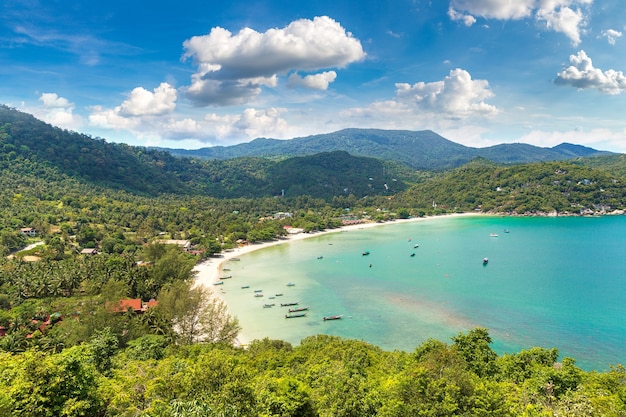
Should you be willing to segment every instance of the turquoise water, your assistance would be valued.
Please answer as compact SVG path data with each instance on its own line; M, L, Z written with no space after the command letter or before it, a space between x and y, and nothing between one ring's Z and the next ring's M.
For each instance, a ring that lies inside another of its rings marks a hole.
M322 333L367 341L388 350L398 349L411 351L430 337L450 343L450 337L478 326L489 328L497 353L514 352L534 346L559 349L561 355L575 358L579 366L588 369L607 370L611 364L626 362L626 216L540 218L470 216L466 217L445 217L327 234L275 246L242 256L241 261L228 263L233 279L227 280L222 288L231 313L239 318L246 341L267 337L297 343L306 336ZM306 317L285 319L286 307L280 307L280 302L294 302L311 307ZM343 320L323 322L322 316L344 314ZM254 297L254 290L262 290L263 297ZM262 308L265 303L276 303L273 308ZM489 263L483 266L483 257L488 257Z

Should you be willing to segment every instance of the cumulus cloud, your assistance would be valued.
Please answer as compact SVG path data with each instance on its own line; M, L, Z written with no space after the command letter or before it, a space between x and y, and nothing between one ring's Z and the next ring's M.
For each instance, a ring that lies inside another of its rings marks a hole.
M441 112L443 116L454 118L462 118L479 115L492 115L498 113L497 108L483 101L494 96L487 80L473 80L469 72L458 68L453 70L441 81L427 83L421 82L412 85L405 83L396 83L396 100L406 103L420 111L433 112Z
M302 86L310 89L321 90L327 90L330 84L335 80L337 75L335 71L327 71L322 73L310 75L306 75L305 77L300 77L297 73L293 73L289 76L287 86L292 87Z
M576 55L570 55L570 66L566 68L558 74L555 83L559 85L573 86L579 89L595 88L604 93L613 95L617 95L626 90L626 77L622 71L616 71L612 69L604 71L594 67L591 58L587 56L586 51L582 50Z
M168 113L174 110L176 106L177 93L175 88L167 83L162 83L156 88L153 93L141 87L133 89L128 98L123 102L119 108L120 114L126 116L161 115Z
M137 127L146 121L157 116L162 116L172 112L176 108L177 90L168 83L162 83L151 92L142 87L138 87L132 90L127 99L123 101L120 105L110 109L104 108L101 106L93 106L88 119L91 125L102 128L119 129L132 129Z
M448 16L455 21L461 21L468 26L476 21L474 17L478 16L486 19L515 20L527 18L533 18L537 21L546 24L546 29L565 34L575 47L581 43L580 35L587 23L587 19L581 8L592 4L594 0L521 0L511 1L489 0L450 0Z
M608 29L610 30L602 31L601 36L602 37L606 37L609 44L614 45L615 45L617 39L621 37L622 37L622 32L612 29Z
M331 68L342 68L365 57L360 41L330 17L323 16L312 19L304 19L296 20L283 29L274 28L261 33L249 28L245 28L234 34L224 28L214 27L208 35L192 37L184 42L185 53L181 59L186 60L190 59L197 67L197 71L192 77L192 83L185 91L188 97L199 105L219 105L244 103L259 95L263 86L275 87L277 76L294 71L314 71Z
M79 116L73 113L75 105L65 98L59 96L55 93L42 93L39 99L43 106L42 109L34 110L33 113L48 123L61 128L68 129L76 129L82 125L82 118Z
M439 132L470 125L478 120L482 123L499 113L499 109L484 100L494 96L486 80L473 80L467 71L460 69L454 69L441 81L396 84L396 94L393 99L383 100L374 102L365 107L346 109L340 113L342 122L355 125L389 129L432 129Z

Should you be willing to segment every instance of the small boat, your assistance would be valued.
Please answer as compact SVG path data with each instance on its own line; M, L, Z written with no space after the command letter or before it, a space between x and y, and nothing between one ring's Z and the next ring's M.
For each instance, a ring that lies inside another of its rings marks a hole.
M232 269L228 268L223 268L223 271L229 271Z
M511 232L507 229L504 229L503 231L504 233L508 233Z
M295 286L295 283L291 282L290 282L286 284L289 288L290 287Z
M290 302L286 303L281 303L281 306L291 306L298 305L298 302Z
M324 321L335 320L341 319L344 316L342 315L330 315L332 316L327 316L323 317L323 319Z
M262 289L258 289L254 290L255 293L259 293L262 292Z
M483 263L485 266L488 262L488 258L487 257L483 258L482 264Z
M323 256L318 256L317 258L318 260L323 259Z
M283 296L283 293L276 293L275 296L280 297L278 296Z
M222 285L225 283L222 281L217 281L212 283L214 284L212 285Z
M251 287L248 285L244 285L240 287L242 288L240 289L247 289Z
M416 254L415 253L411 253L410 257L414 257Z
M415 244L414 247L414 248L418 248L419 246L419 244Z
M303 313L287 314L286 313L285 318L293 318L302 317L306 316L306 312L301 312Z
M368 251L364 251L362 254L362 256L366 256L370 254L370 252Z
M267 298L271 299L275 299L275 296L270 296Z
M254 297L263 297L263 294L261 293L256 293L255 292Z
M240 261L240 258L231 258L231 261Z
M490 237L498 237L498 234L494 233L492 233L491 232Z
M263 308L270 308L274 306L276 304L271 303L273 304L265 304L264 303Z
M229 279L232 278L232 275L230 275L228 276L220 277L221 280L225 279Z
M305 306L307 307L303 307L291 308L287 311L292 312L296 312L305 311L309 309L309 306Z

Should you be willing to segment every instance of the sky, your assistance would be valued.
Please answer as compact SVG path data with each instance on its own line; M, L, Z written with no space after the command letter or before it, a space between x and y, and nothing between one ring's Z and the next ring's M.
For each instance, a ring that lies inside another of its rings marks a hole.
M332 132L345 128L431 130L462 145L478 147L517 142L549 147L568 142L626 154L626 5L623 0L324 0L304 2L290 0L232 1L183 0L169 1L3 0L0 4L0 102L33 115L53 125L122 144L192 149L248 142L259 137L285 139Z

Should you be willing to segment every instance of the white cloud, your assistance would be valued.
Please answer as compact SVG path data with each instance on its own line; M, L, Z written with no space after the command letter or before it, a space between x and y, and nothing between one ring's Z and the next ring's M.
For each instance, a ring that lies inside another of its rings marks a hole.
M51 109L56 108L72 108L75 106L66 99L67 98L60 97L55 93L42 93L39 99L43 104L45 108Z
M602 37L606 37L608 41L609 44L614 45L616 44L616 40L621 37L622 37L622 32L613 29L609 29L605 31L602 31L601 36Z
M103 108L102 106L95 106L91 107L91 112L88 118L91 125L96 127L119 130L131 130L145 124L150 125L155 116L163 116L174 111L176 106L177 90L167 83L162 83L151 92L142 87L138 87L132 90L127 99L123 101L120 105L110 109Z
M571 65L558 74L555 83L559 85L569 85L581 89L594 88L604 93L614 95L619 94L626 89L626 77L622 71L616 71L612 69L604 71L594 67L591 58L587 56L586 51L582 50L576 55L570 55L570 63Z
M330 83L331 83L335 80L337 75L335 71L327 71L322 73L317 74L307 75L304 77L300 77L297 73L293 73L289 76L287 86L292 87L302 86L308 88L318 90L327 90Z
M82 118L79 116L73 113L75 105L65 98L59 96L55 93L42 93L39 99L44 106L40 109L32 110L33 114L40 118L46 122L58 127L65 129L76 129L82 126Z
M176 105L177 94L176 89L167 83L162 83L155 89L153 93L141 87L133 89L128 98L123 102L119 108L120 115L127 116L162 115L171 112L175 109Z
M616 132L609 129L601 128L587 130L578 128L570 131L550 131L534 130L522 136L515 141L532 144L536 146L551 147L563 143L573 143L594 148L600 150L619 149L623 149L626 141L626 131Z
M297 20L280 29L270 29L262 34L246 27L234 35L228 30L218 27L213 28L208 35L192 37L184 42L185 51L182 60L190 59L198 66L198 70L192 77L192 85L185 89L187 96L199 105L216 105L238 104L247 102L260 94L262 86L276 86L276 77L294 71L314 71L330 68L342 68L351 63L362 60L365 56L361 43L348 32L336 21L323 15L312 20L304 19Z
M477 16L487 19L510 20L517 20L527 18L533 18L538 21L545 23L547 29L564 34L569 38L574 46L580 45L581 40L580 36L587 23L587 19L581 7L592 5L593 0L517 0L513 1L491 0L450 0L448 15L453 21L463 21L468 27L476 21L467 18Z
M487 116L497 114L499 110L494 106L490 105L483 101L494 96L486 80L473 80L467 71L458 68L453 70L441 81L427 83L421 82L412 85L405 83L396 83L396 96L397 100L405 103L419 111L436 112L445 117L456 118L464 118L478 115Z

